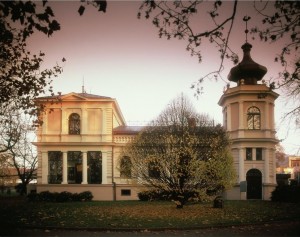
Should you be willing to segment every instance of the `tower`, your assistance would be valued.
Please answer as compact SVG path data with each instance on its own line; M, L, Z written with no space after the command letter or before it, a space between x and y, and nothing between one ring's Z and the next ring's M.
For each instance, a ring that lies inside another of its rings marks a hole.
M274 189L276 185L275 160L275 146L278 142L275 136L276 132L274 122L274 103L278 96L273 90L264 83L263 76L267 73L267 68L253 61L250 54L252 45L247 42L242 46L243 52L243 59L239 64L231 69L228 77L229 81L235 82L236 86L231 88L229 87L225 90L218 103L222 106L223 116L223 124L229 135L231 142L231 151L237 173L237 180L236 184L232 190L227 191L225 195L227 199L245 200L246 199L261 199L266 200L270 199L271 193Z

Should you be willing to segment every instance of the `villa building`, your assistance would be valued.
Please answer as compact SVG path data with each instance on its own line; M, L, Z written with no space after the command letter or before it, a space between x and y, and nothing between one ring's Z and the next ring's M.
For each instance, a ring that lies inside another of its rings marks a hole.
M37 146L38 154L37 192L45 191L58 192L66 191L73 192L92 191L95 200L133 200L137 199L138 186L131 181L128 175L122 175L122 162L126 162L126 157L122 157L122 147L131 140L141 131L142 127L127 126L124 118L116 100L112 98L89 94L83 91L80 93L71 93L64 95L59 95L58 103L51 102L54 97L41 97L36 101L45 105L46 110L42 116L43 123L37 132L37 142L33 143ZM269 200L270 196L276 185L275 146L278 141L275 136L274 117L274 103L278 95L261 80L267 71L267 69L253 61L250 55L251 45L246 42L242 47L244 54L243 61L231 69L228 79L236 83L236 86L225 90L219 101L223 111L223 125L228 132L231 140L231 150L234 160L234 165L238 175L236 185L224 194L227 199L243 200L248 199L258 199Z
M79 193L85 191L92 191L95 200L126 200L137 199L137 193L136 186L132 184L128 178L123 178L119 168L120 166L120 158L122 147L136 135L140 131L141 127L127 127L121 111L116 100L112 98L83 93L71 93L64 95L59 95L59 103L52 103L53 97L41 97L36 101L45 105L45 112L42 116L43 123L37 132L37 141L33 144L37 146L38 154L37 192L47 191L54 192L59 192L66 191Z

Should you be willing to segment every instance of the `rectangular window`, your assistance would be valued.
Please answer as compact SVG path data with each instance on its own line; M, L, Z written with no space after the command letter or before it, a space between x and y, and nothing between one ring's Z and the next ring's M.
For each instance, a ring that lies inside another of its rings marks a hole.
M60 184L62 181L62 152L58 151L49 151L48 154L48 160L49 168L48 183L50 184Z
M101 151L88 151L87 156L88 174L88 183L91 184L101 184L102 182L102 155Z
M260 160L261 162L262 158L262 148L256 148L256 160Z
M131 196L131 190L129 189L121 189L121 196Z
M79 151L70 151L67 153L68 165L68 183L70 184L74 183L78 184L81 184L82 180L82 153Z
M246 160L252 160L252 148L246 148Z

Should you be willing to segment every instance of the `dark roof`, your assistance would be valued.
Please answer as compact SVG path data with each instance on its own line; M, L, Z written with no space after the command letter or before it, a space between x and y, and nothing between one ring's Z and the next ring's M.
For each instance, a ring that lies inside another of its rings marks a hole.
M81 96L81 97L90 98L94 98L109 99L113 99L111 97L101 96L92 94L84 93L75 93L77 94Z
M119 126L113 129L113 134L116 135L121 134L119 135L124 134L133 135L137 134L142 131L145 127L146 126L127 126L121 125L123 126Z
M257 81L261 80L266 73L267 72L267 68L253 61L251 57L250 53L252 46L251 44L247 43L245 43L242 47L244 55L242 61L236 66L231 69L230 72L228 76L229 81L239 82L243 79L244 80L244 84L257 84Z

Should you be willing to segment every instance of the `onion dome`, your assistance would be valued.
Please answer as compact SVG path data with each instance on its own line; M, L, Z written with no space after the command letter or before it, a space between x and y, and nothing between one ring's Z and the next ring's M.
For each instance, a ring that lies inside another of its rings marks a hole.
M231 81L236 82L239 86L241 83L247 85L252 85L257 84L257 81L260 81L266 73L267 72L267 68L253 61L251 57L250 53L252 46L252 45L247 42L241 47L243 49L243 53L244 53L242 61L236 66L231 69L229 74L228 76L228 80Z

